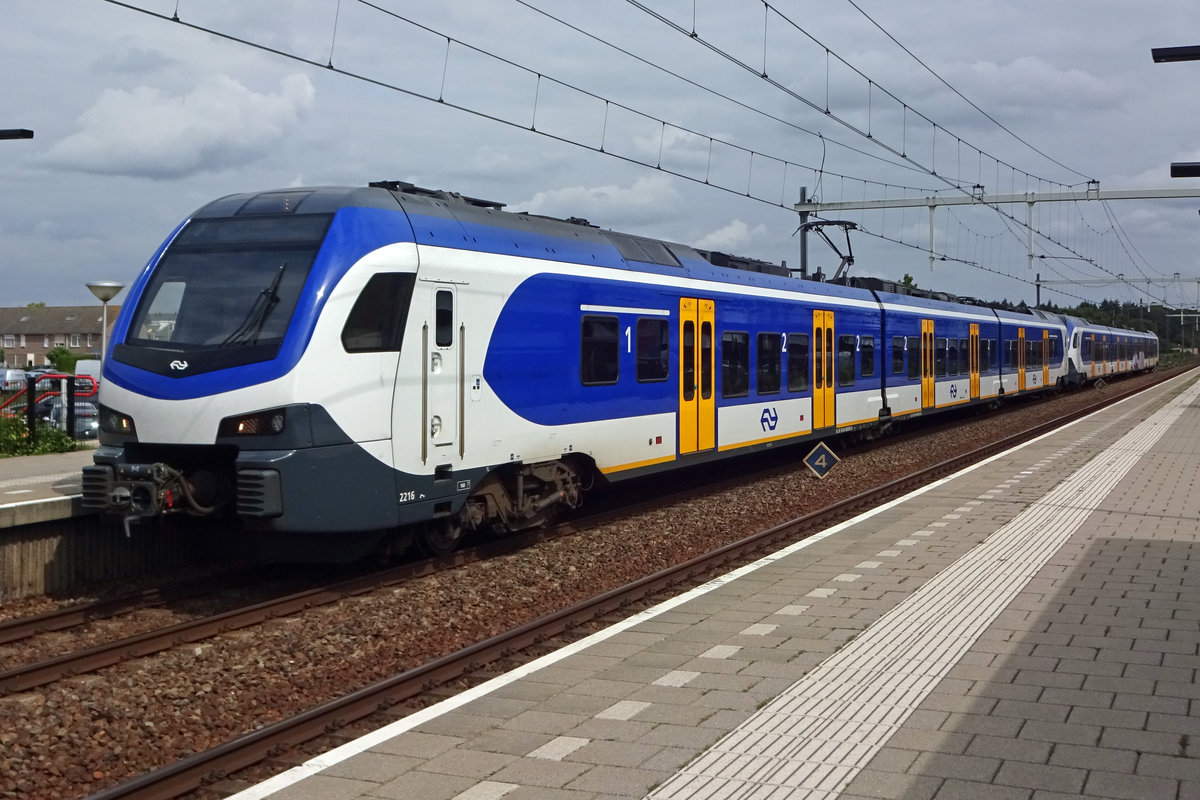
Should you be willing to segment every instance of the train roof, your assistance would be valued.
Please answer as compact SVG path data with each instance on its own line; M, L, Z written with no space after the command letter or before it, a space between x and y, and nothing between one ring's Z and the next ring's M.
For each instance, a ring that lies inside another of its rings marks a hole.
M304 214L331 214L344 207L362 207L404 211L412 222L417 244L443 245L445 240L436 238L447 226L461 230L463 247L482 251L596 265L703 278L717 277L725 282L823 294L827 296L862 299L872 292L889 295L892 302L929 308L974 305L1016 321L1030 317L1052 324L1062 324L1063 316L1023 306L1002 306L873 277L853 276L826 281L820 275L800 276L783 262L779 264L601 228L580 217L558 218L522 212L508 212L503 203L397 181L376 181L364 186L331 186L297 187L231 195L212 201L191 215L195 218Z

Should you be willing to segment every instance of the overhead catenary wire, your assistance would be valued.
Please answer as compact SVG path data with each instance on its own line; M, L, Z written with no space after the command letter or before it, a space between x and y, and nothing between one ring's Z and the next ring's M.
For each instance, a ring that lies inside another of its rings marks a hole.
M821 189L826 175L837 178L841 184L851 181L861 184L864 194L868 187L875 187L885 194L894 187L906 192L935 194L948 191L969 191L970 182L963 177L963 147L976 151L975 163L976 179L982 174L985 152L956 136L954 140L956 175L940 174L933 167L926 168L902 150L900 160L882 157L789 121L781 116L760 111L743 101L653 62L535 7L525 0L514 0L520 5L664 74L740 108L749 110L799 133L817 139L822 145L821 164L814 166L742 145L732 139L701 132L588 90L575 83L553 77L429 27L369 0L355 0L358 4L444 39L446 66L457 48L463 48L525 72L536 82L533 111L523 124L446 97L444 81L436 97L409 87L337 66L334 62L342 3L338 0L332 22L329 55L325 63L278 47L179 19L177 2L174 14L169 17L121 0L105 0L111 4L162 19L167 19L236 43L336 73L386 89L440 104L485 119L539 134L550 139L586 149L773 206L791 211L785 199L788 179L807 171L812 173L815 186ZM640 158L538 128L538 110L543 82L551 82L603 104L606 116L609 109L616 108L652 122L659 128L658 158ZM938 187L902 186L894 182L829 172L825 168L826 149L831 146L871 158L892 166L931 176L944 185ZM690 174L664 164L662 154L668 128L707 141L710 155L704 175ZM748 161L744 183L723 185L711 178L713 144L744 153ZM776 163L783 177L772 197L757 196L753 189L758 169L772 169ZM998 183L1002 167L1011 177L1010 182L1015 188L1019 171L1026 183L1044 180L999 159L994 159ZM795 25L768 3L764 2L763 37L764 59L759 71L765 73L767 40L773 15ZM952 134L945 128L903 103L905 118L911 111L915 118L927 120L933 128L932 148L939 153L937 137ZM834 53L833 56L866 79L872 103L877 93L901 101ZM703 39L696 31L697 23L693 12L691 39ZM942 236L942 251L949 250L951 246L948 232ZM948 260L970 263L967 259L953 258L946 252L937 252ZM880 146L867 127L867 139ZM960 223L960 227L972 235L978 234ZM861 135L851 124L845 126ZM641 5L633 0L627 0L634 6ZM928 253L928 247L915 248ZM1019 227L1025 223L1014 220Z

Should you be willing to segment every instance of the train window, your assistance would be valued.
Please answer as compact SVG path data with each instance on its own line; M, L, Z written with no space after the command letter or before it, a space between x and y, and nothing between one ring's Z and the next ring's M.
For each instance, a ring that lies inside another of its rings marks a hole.
M619 341L617 317L599 316L583 316L581 327L581 351L580 370L581 382L585 385L596 385L613 384L617 382L619 366Z
M949 376L954 376L959 374L959 340L955 339L948 339L946 370Z
M788 392L794 392L808 390L809 362L809 336L805 334L788 334L786 339L787 347L787 360Z
M1049 356L1052 363L1056 363L1060 361L1062 357L1062 350L1060 337L1056 334L1052 334L1049 338Z
M934 347L935 377L946 377L947 373L947 340L944 338L936 338Z
M981 369L986 371L995 368L996 364L996 341L990 340L981 340L981 357L980 359Z
M722 370L722 397L739 397L748 395L749 389L749 334L744 332L723 332L721 342Z
M415 278L415 273L384 273L372 276L358 296L341 333L341 341L346 352L376 352L400 350Z
M921 379L921 337L916 337L907 337L907 350L908 367L907 374L909 379Z
M435 297L435 344L439 347L450 347L453 342L453 293L448 290L437 290Z
M891 372L896 375L903 374L905 367L904 359L905 345L905 337L895 336L892 339L892 365Z
M768 394L779 393L781 386L782 357L781 348L781 335L777 333L759 333L757 339L757 390L759 394Z
M824 365L824 357L826 350L824 343L824 327L819 325L815 329L814 377L815 388L819 390L825 388Z
M649 382L666 381L669 371L669 325L666 319L638 319L636 329L636 377L639 382Z
M701 335L700 339L701 361L700 367L701 377L701 398L707 400L713 396L713 376L712 372L713 356L713 341L712 324L709 320L701 323Z
M682 381L683 385L682 389L684 402L694 400L696 386L695 377L695 323L689 320L684 322L682 341L682 366L683 372Z
M1081 349L1081 359L1084 361L1092 361L1092 347L1093 341L1091 336L1087 336L1082 340Z
M1017 340L1004 340L1005 361L1004 366L1009 369L1016 369L1016 354Z
M856 337L852 335L843 335L838 337L837 362L837 377L839 386L852 386L855 381L855 366L854 361Z
M1025 346L1025 365L1026 369L1031 369L1040 366L1041 345L1041 341L1036 339L1026 339Z
M859 345L860 355L860 373L862 377L869 377L874 375L875 369L874 336L862 336Z
M970 374L970 339L960 339L959 343L960 361L960 374Z

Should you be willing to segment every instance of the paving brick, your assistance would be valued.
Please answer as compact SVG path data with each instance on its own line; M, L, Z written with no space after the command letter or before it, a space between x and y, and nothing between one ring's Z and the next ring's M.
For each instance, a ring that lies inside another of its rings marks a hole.
M1131 800L1148 800L1152 798L1175 798L1179 782L1170 779L1096 771L1089 772L1083 791L1090 796L1106 798L1117 798Z
M1020 738L1059 743L1086 745L1094 745L1099 742L1102 728L1095 726L1073 725L1032 720L1026 723L1019 734Z
M1166 778L1183 781L1200 782L1200 760L1182 755L1164 755L1145 753L1138 758L1136 773L1145 776Z
M1180 752L1180 735L1171 733L1133 730L1118 728L1106 728L1099 741L1100 746L1162 754L1174 754Z
M953 779L945 780L935 795L933 800L1027 800L1030 796L1030 790L1017 787L991 785L986 783ZM897 796L907 800L908 794Z
M1072 707L1046 702L1032 702L1013 700L1000 700L992 710L992 714L999 717L1011 717L1023 720L1039 720L1053 722L1065 722Z
M1003 763L994 779L995 784L1008 786L1064 792L1078 792L1082 787L1087 774L1086 770L1061 766L1014 761L1009 760Z
M966 750L967 755L995 758L1007 761L1018 761L1036 764L1047 764L1054 747L1048 742L1018 739L1007 736L975 735Z
M609 796L642 798L656 785L671 777L672 772L631 769L625 769L601 766L593 768L569 783L566 788L588 791L602 792Z
M966 734L978 734L1013 737L1017 735L1026 720L1020 716L993 716L978 714L949 714L941 727L942 730Z
M956 778L969 781L990 782L1001 765L1000 759L945 753L932 752L919 755L910 769L910 773L928 775L947 778Z
M384 785L372 789L371 796L399 800L416 797L427 798L431 800L448 800L478 782L473 778L419 771L411 771ZM300 796L308 798L325 796L313 793ZM298 784L302 787L306 784Z
M903 798L903 800L932 800L943 783L942 779L929 776L909 775L899 775L893 772L886 772L869 769L863 769L853 778L844 791L850 795L856 795L868 798ZM848 794L842 794L844 799Z
M1148 715L1144 712L1128 710L1111 709L1081 706L1073 707L1067 721L1087 725L1098 725L1106 727L1113 727L1128 728L1138 730L1144 729Z

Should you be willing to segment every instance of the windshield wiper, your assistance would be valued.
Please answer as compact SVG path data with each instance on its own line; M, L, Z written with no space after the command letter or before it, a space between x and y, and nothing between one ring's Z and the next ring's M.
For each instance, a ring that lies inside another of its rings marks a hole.
M240 325L220 343L219 347L226 347L241 344L254 344L267 319L279 302L277 291L288 263L284 261L279 266L270 284L262 289Z

